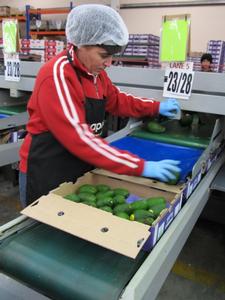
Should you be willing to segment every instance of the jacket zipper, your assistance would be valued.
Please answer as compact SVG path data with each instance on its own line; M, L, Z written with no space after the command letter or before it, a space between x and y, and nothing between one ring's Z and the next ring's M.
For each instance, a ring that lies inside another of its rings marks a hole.
M97 75L95 76L94 74L94 84L97 96L99 99L99 93L97 83Z

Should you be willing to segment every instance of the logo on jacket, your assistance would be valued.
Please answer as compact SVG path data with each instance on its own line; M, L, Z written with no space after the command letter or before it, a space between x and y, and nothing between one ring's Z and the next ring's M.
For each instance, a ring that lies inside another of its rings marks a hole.
M102 130L104 126L104 120L103 122L93 123L91 124L90 128L93 130L94 134L99 134L99 136L102 132Z

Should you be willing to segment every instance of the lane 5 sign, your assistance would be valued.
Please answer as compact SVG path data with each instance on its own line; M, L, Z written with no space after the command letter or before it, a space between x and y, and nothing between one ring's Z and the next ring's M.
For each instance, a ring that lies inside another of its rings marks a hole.
M171 66L173 67L168 66L165 71L163 96L166 97L172 97L184 99L188 99L190 97L191 93L194 76L194 71L193 73L192 69L189 64L185 65L186 64L182 64L182 67L175 65L175 67Z
M17 58L5 58L4 62L5 68L5 80L10 81L20 81L20 60Z

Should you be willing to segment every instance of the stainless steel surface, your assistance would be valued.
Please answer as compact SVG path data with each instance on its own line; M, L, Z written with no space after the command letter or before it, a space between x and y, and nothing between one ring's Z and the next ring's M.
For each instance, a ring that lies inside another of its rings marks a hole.
M212 190L216 190L220 191L225 192L225 164L223 164L223 165L215 177L210 187ZM225 203L225 198L224 201Z
M2 166L14 163L19 161L19 150L22 143L21 139L19 142L14 143L2 144L0 147L0 166Z
M22 112L24 113L19 113L15 115L5 118L0 120L0 130L13 128L16 127L26 124L28 120L28 113L26 112Z

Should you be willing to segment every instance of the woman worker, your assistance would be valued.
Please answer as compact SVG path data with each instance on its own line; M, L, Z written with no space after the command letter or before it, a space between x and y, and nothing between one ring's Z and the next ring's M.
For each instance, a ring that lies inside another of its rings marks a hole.
M42 66L36 79L34 90L28 103L29 120L27 126L27 134L20 151L20 193L22 205L25 206L56 187L62 182L75 180L94 167L102 168L120 174L139 176L144 176L166 181L174 178L173 172L179 172L178 161L171 160L153 161L146 161L128 152L116 149L108 144L101 136L104 126L105 112L124 117L138 117L162 115L172 117L180 109L177 100L170 99L161 103L152 99L143 99L126 94L113 85L104 69L112 64L112 55L121 51L128 42L128 31L119 14L111 8L103 5L90 4L78 6L71 10L68 16L66 27L66 35L69 45L68 49L62 52Z

